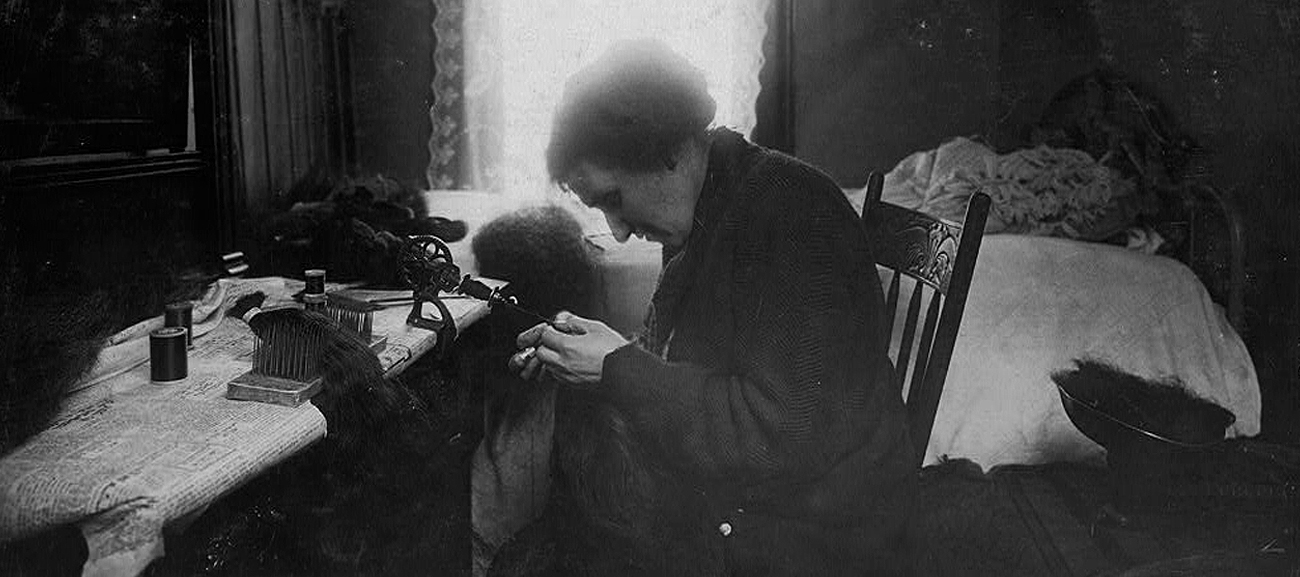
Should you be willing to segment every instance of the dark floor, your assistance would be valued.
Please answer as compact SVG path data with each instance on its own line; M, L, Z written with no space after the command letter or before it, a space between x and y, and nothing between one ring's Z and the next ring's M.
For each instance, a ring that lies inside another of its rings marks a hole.
M911 527L915 576L962 576L1143 577L1159 575L1200 576L1300 576L1300 549L1295 528L1300 517L1300 451L1236 440L1163 481L1127 471L1118 478L1106 469L1075 464L1000 467L984 473L970 463L956 461L923 470L920 505ZM188 533L169 538L168 557L151 567L150 575L277 575L299 566L292 554L294 538L273 487L253 485L224 500ZM71 529L0 547L0 572L9 575L78 575L85 552L78 533ZM466 574L460 567L433 567L428 574ZM463 557L462 540L450 538L446 542L458 548L451 557ZM1149 485L1133 485L1133 478Z
M922 506L913 525L912 539L919 544L915 572L919 575L1024 575L1132 577L1151 575L1300 575L1300 553L1296 530L1300 514L1300 494L1297 490L1297 451L1237 441L1172 476L1157 478L1127 471L1117 477L1106 469L1074 464L1000 467L985 474L960 462L929 468L923 473Z

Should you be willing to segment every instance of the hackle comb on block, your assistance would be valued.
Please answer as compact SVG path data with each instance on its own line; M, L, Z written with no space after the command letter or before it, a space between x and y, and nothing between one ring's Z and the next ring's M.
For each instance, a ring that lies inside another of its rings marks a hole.
M299 405L320 390L322 383L321 352L330 330L335 330L329 317L294 306L260 309L266 295L255 293L240 298L227 312L227 316L241 318L249 325L255 336L252 366L250 370L231 381L227 388L227 399L248 400L291 406Z
M325 311L328 317L345 329L360 337L374 352L380 352L386 345L387 337L374 335L373 330L374 312L383 308L381 305L335 293L328 293Z

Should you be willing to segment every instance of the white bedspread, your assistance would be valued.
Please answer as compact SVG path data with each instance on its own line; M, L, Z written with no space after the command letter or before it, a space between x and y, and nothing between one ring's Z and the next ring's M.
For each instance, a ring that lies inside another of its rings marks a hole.
M985 236L927 455L927 464L943 456L968 458L987 468L998 464L1100 459L1105 452L1075 429L1064 412L1050 372L1072 368L1072 361L1083 356L1106 361L1128 372L1147 377L1176 376L1197 393L1228 408L1237 416L1228 436L1250 436L1260 432L1261 397L1254 367L1244 344L1194 274L1180 262L1105 245L1055 238L1006 235Z

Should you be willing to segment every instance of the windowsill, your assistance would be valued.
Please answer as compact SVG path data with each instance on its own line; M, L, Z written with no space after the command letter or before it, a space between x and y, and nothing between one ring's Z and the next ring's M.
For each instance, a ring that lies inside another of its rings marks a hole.
M193 171L204 167L203 153L196 151L179 151L175 152L160 150L141 153L114 153L45 157L0 161L0 178L6 185L16 187L44 186L54 184L80 184L144 176Z
M549 201L544 198L525 200L489 191L475 190L432 190L424 192L431 215L466 222L469 232L465 240L471 239L479 228L497 217L517 209L545 204ZM575 204L566 207L583 226L585 236L593 246L606 253L654 251L657 255L661 249L659 244L633 236L622 244L614 239L600 213L591 209L585 210Z

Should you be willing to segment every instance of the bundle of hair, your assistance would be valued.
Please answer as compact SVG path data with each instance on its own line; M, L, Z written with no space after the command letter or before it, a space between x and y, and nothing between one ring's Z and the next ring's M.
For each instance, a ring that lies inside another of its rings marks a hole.
M161 253L139 252L128 255L101 255L100 271L83 268L57 247L46 247L46 251L26 251L0 238L0 455L44 428L57 410L64 395L92 369L109 336L145 318L161 314L165 303L197 298L203 288L197 279L190 279ZM118 273L116 277L106 277L110 269Z
M463 530L454 524L461 495L452 474L461 456L447 445L458 406L451 398L452 379L441 371L409 369L402 379L388 378L368 343L322 313L288 306L247 315L250 327L260 339L276 340L269 332L309 333L317 337L308 372L321 376L322 388L309 400L325 415L330 434L306 451L226 500L187 531L182 542L162 560L162 573L316 575L403 575L420 573L447 563L448 545L463 542ZM231 307L241 317L258 304L253 294ZM418 377L423 373L425 392L406 385L406 377Z
M1174 185L1196 157L1203 152L1195 141L1177 126L1167 106L1138 84L1113 70L1103 68L1075 77L1058 90L1047 104L1038 122L1030 127L1030 144L1079 149L1141 184L1144 191Z
M698 555L676 554L706 538L689 513L700 509L692 504L696 494L655 465L629 423L614 406L598 395L561 388L555 400L554 455L548 456L557 468L544 513L503 545L491 562L491 575L666 574L690 575L705 568L697 566ZM595 262L578 221L558 205L521 209L488 222L473 238L472 247L481 275L509 281L509 289L520 304L549 317L562 310L588 315L595 288ZM515 412L530 411L529 404L539 402L538 385L524 382L507 369L507 359L514 351L514 336L538 321L502 307L488 318L494 340L476 366L490 395L501 397L498 408Z
M1198 445L1223 439L1226 428L1236 420L1233 413L1214 402L1199 396L1188 388L1177 377L1160 380L1147 379L1124 371L1103 361L1085 358L1074 360L1074 369L1054 371L1051 376L1052 380L1072 396L1097 411L1128 426L1179 442ZM1093 439L1103 444L1109 439Z
M113 318L107 314L109 297L105 292L84 290L84 284L63 275L52 275L33 278L20 273L10 260L0 275L0 455L8 451L45 427L56 411L63 394L92 368L114 326Z
M580 223L562 207L550 205L520 209L503 215L487 223L475 234L471 244L480 275L510 282L507 290L524 306L547 317L565 309L580 315L589 311L595 283L595 264Z
M422 191L381 175L365 179L335 178L320 174L313 174L297 182L290 192L291 207L273 214L261 225L262 235L271 248L269 261L260 267L273 274L295 276L306 268L317 267L328 268L334 281L364 281L377 286L402 287L398 272L398 256L406 235L431 234L451 243L466 235L466 227L463 222L430 215Z
M456 542L447 525L446 496L455 492L443 471L456 470L448 447L446 406L430 407L399 379L386 379L376 356L365 342L347 331L335 330L325 338L320 356L324 387L311 401L326 417L331 433L299 463L292 492L285 501L286 514L297 530L298 546L311 567L319 569L318 574L383 575L416 573L440 564L438 543ZM439 383L442 391L450 383Z

